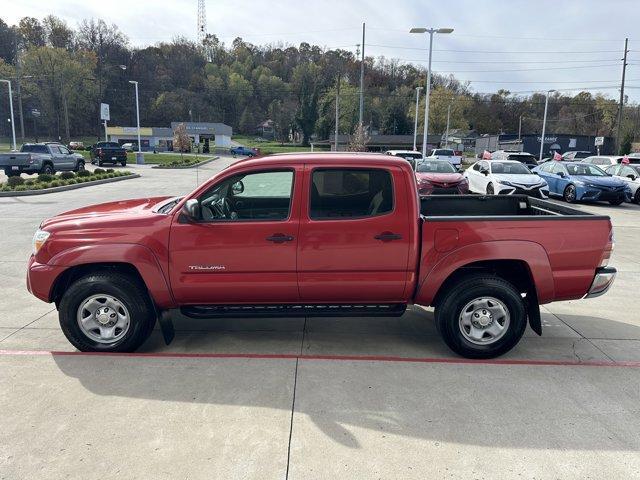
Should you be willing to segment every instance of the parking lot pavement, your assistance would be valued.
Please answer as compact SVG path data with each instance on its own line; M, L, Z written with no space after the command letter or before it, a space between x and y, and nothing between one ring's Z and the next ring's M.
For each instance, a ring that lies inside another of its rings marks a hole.
M579 205L575 208L611 215L617 244L611 263L620 271L612 290L600 298L547 305L542 308L543 338L528 330L520 344L497 363L459 363L438 337L431 310L412 306L402 318L318 318L177 320L175 341L166 347L157 328L140 351L142 356L77 356L60 331L54 308L27 294L24 278L33 233L43 218L88 204L135 197L184 194L234 160L225 156L197 170L159 170L144 166L127 166L143 176L139 179L41 196L0 198L3 249L0 270L0 478L88 478L99 470L101 478L401 478L639 478L640 367L595 365L640 361L640 318L634 293L640 290L640 262L636 245L640 229L640 206Z

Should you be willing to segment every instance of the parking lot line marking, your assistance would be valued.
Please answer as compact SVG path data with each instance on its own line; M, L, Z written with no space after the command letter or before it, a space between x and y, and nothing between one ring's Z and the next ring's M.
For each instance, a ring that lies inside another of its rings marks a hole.
M407 357L375 355L317 355L236 353L217 353L141 352L125 353L31 350L0 350L0 356L85 356L118 357L163 358L195 358L228 359L276 359L295 360L356 361L411 363L454 364L487 365L498 365L559 366L612 367L623 367L640 368L640 361L576 361L521 359L478 359L423 357Z

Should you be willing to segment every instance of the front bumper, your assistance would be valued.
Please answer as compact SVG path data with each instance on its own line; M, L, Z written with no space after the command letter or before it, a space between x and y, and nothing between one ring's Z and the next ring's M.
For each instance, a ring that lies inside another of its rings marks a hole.
M51 302L51 293L53 285L60 274L64 271L65 267L61 266L55 266L38 263L32 255L28 263L27 276L26 281L28 291L41 300L47 302Z
M606 293L614 282L617 272L616 268L610 267L602 267L597 269L592 283L587 294L583 298L594 298L602 295Z
M547 185L540 186L540 185L531 187L515 185L515 186L501 184L497 184L498 186L498 193L504 195L526 195L537 198L542 199L547 199L549 196L549 190Z
M450 183L450 184L431 184L425 184L419 185L418 192L420 196L437 195L456 195L458 194L463 195L469 193L468 183L462 183L454 184Z
M578 199L584 201L617 201L621 200L626 201L630 201L631 197L629 189L617 188L612 188L612 189L587 186L583 188L582 196L581 194Z

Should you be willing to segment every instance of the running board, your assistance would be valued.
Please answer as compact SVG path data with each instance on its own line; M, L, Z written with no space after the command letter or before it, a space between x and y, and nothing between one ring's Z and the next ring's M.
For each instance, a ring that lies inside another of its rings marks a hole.
M393 317L401 316L406 310L406 304L287 304L283 305L208 305L184 306L179 309L183 315L193 318L230 318L293 317L310 316L323 317L351 317L355 316L372 317L388 316Z

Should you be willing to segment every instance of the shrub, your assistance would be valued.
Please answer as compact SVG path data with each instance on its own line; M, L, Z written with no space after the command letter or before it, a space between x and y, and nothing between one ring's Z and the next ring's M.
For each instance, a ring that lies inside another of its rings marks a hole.
M62 185L61 184L59 181L55 180L48 184L48 188L58 187Z
M110 168L105 171L108 173L114 173L115 171L114 169Z
M2 187L1 191L5 192L13 190L12 189L12 188L6 185Z
M20 185L15 186L14 191L24 191L28 189L29 188L25 185L22 184Z
M77 173L77 177L88 177L92 175L92 173L87 170L85 170Z
M33 186L35 184L35 180L33 179L29 179L25 180L24 184L29 186Z
M18 176L12 176L14 177L9 177L7 181L7 185L11 187L16 187L24 184L26 182L25 181L22 177Z
M65 180L69 180L75 178L75 176L74 172L62 172L60 175L60 179Z
M105 170L101 168L97 168L94 170L94 174L98 175L106 173L105 172Z
M37 181L40 182L49 182L53 180L54 179L54 175L46 174L39 174L37 178Z

